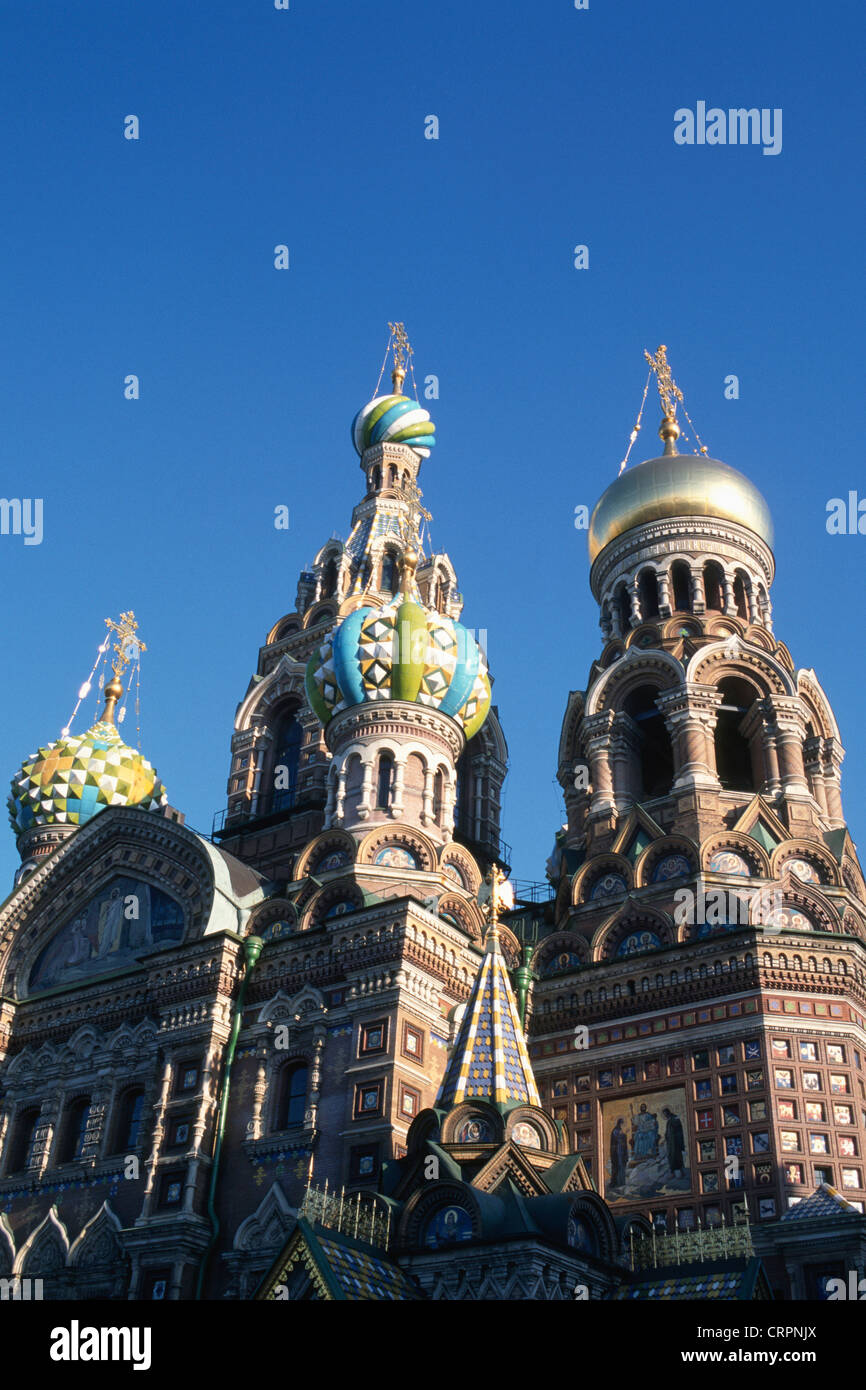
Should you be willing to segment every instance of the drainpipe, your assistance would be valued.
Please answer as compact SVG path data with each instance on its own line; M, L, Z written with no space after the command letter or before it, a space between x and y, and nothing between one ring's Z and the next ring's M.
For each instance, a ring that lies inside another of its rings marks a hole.
M532 946L524 945L522 955L522 962L515 972L515 982L516 986L518 1010L521 1026L525 1033L526 1025L526 1012L529 987L533 977L533 973L529 964L532 954Z
M242 1019L245 994L249 980L263 948L263 940L257 936L248 936L243 942L245 969L240 985L232 1022L221 1080L216 1131L207 1206L212 1232L211 1237L200 1261L195 1298L200 1301L209 1261L219 1234L220 1224L216 1213L215 1200L219 1177L220 1163L228 1109L231 1073Z

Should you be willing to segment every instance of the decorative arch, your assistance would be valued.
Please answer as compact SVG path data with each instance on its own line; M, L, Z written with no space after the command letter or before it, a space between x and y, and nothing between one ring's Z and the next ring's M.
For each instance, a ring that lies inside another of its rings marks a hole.
M277 1252L288 1238L296 1222L297 1210L290 1205L279 1183L275 1180L255 1210L238 1225L233 1241L233 1250L258 1254L261 1250Z
M65 1226L59 1218L55 1203L33 1231L19 1250L13 1265L13 1275L20 1277L28 1276L50 1280L64 1269L68 1262L70 1243Z
M668 835L654 841L641 852L634 866L634 881L639 888L658 882L683 882L697 873L699 861L698 848L692 839L681 835Z
M788 875L781 884L777 883L762 889L753 896L751 904L751 922L759 926L772 925L776 931L803 931L816 930L821 932L841 934L842 928L839 916L831 900L810 885L794 879L793 875ZM803 914L808 924L800 928L795 920L788 921L789 914ZM784 920L779 924L776 913L779 903L779 893L782 899L781 908Z
M542 977L553 974L564 973L571 969L582 968L591 963L591 953L589 944L584 937L573 931L560 931L543 940L535 950L531 962L532 971ZM578 962L577 966L563 965L562 972L556 967L562 955L577 957Z
M813 669L798 669L795 674L797 692L800 696L812 718L816 733L825 738L831 738L838 741L840 737L838 726L829 701Z
M456 870L462 881L462 886L475 897L481 886L482 876L477 864L470 852L456 842L452 841L443 848L440 855L439 867L444 872L448 873L448 866L452 866Z
M812 883L818 887L822 885L841 886L841 876L838 864L824 844L807 838L796 838L777 845L771 856L772 878L783 878L786 873L790 873L805 883ZM812 871L813 878L806 871L809 867Z
M312 897L301 918L301 931L323 925L325 921L332 917L341 916L348 912L360 911L365 905L363 892L352 877L345 877L325 886Z
M705 839L700 848L700 864L702 872L731 873L737 876L741 876L736 868L711 868L713 857L729 853L737 856L748 864L751 878L773 878L768 852L752 836L736 831L723 831L714 833Z
M625 895L633 885L633 865L623 854L610 852L600 854L586 861L573 876L571 887L571 904L577 906L595 902L597 906L603 906L612 899ZM614 883L606 884L607 879L622 880L622 888Z
M354 864L356 852L356 842L348 832L338 828L332 828L315 837L306 847L300 855L294 869L294 878L299 881L311 873L332 871L330 869L322 870L318 866L331 855L347 854L346 865Z
M440 1143L447 1144L478 1143L501 1144L505 1137L505 1123L497 1108L480 1098L464 1102L450 1110L442 1121L441 1136ZM484 1138L466 1137L466 1128L476 1122Z
M690 660L686 669L686 681L716 687L725 677L743 680L753 688L757 699L773 694L790 696L797 693L790 674L778 660L768 652L755 650L739 638L727 638L700 648Z
M629 647L624 656L604 673L587 696L585 713L589 716L603 711L620 709L628 694L642 685L657 685L659 692L676 688L682 684L683 676L682 666L675 657L663 650Z
M450 1207L465 1212L468 1216L471 1228L468 1234L470 1239L477 1240L481 1234L482 1227L480 1210L472 1188L465 1184L452 1180L445 1180L425 1185L412 1195L406 1204L398 1228L398 1239L401 1246L416 1247L421 1245L425 1228L432 1217L439 1211Z
M119 1236L122 1224L106 1200L84 1227L73 1243L68 1254L68 1265L82 1270L95 1265L109 1267L125 1260L125 1254Z
M597 963L614 959L621 945L632 936L640 937L645 934L657 938L662 947L676 943L676 935L672 920L668 914L656 908L626 903L614 917L600 926L593 938L591 945L592 959ZM647 950L658 949L653 944Z
M451 920L474 941L480 941L483 937L485 925L483 916L475 903L468 900L459 894L446 892L439 898L436 908L437 915L444 920Z
M386 845L393 844L404 848L414 855L421 870L432 871L438 867L438 849L432 840L421 831L414 827L401 822L391 822L372 828L359 843L357 851L357 864L374 865L377 852Z
M505 1123L505 1136L507 1141L534 1151L553 1153L568 1153L567 1143L563 1147L563 1139L556 1124L548 1114L538 1107L530 1105L519 1105L508 1112ZM527 1142L525 1131L527 1126L537 1133L542 1142L537 1146Z
M299 930L299 915L295 904L287 899L278 897L269 900L253 911L246 924L245 935L258 936L267 941L290 935Z

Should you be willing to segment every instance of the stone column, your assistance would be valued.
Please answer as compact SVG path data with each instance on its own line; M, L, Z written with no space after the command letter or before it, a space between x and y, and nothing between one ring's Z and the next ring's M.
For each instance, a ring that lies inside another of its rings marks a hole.
M723 573L723 591L724 597L723 606L723 610L726 615L732 616L736 616L736 605L734 595L733 582L726 569Z
M768 798L775 798L780 794L782 785L772 706L768 700L756 700L744 717L740 727L742 732L749 741L751 749L757 748L760 753L760 763L763 767L764 777L763 785L760 789Z
M404 807L403 798L404 794L406 765L405 757L395 759L393 788L390 811L393 818L398 819L403 815Z
M703 788L718 789L719 785L712 743L720 698L716 689L692 682L658 695L656 702L664 717L673 745L675 768L674 786L676 790Z
M767 701L773 712L775 727L775 739L779 754L779 769L783 792L786 796L805 797L810 794L806 779L803 755L803 744L805 740L805 723L802 707L797 697L770 696Z
M344 760L343 765L339 768L336 781L335 799L334 803L333 822L336 825L340 825L343 819L345 803L347 774L346 776L346 764Z
M27 1170L33 1176L41 1176L48 1164L54 1139L58 1128L61 1113L62 1097L58 1091L46 1096L42 1103L33 1141L30 1160Z
M362 758L362 779L360 793L356 815L358 820L363 820L368 817L372 806L373 784L373 762L371 758Z
M635 799L634 771L636 760L639 756L639 732L634 721L625 712L618 712L614 718L608 748L608 759L611 775L614 801L618 811L629 810Z
M154 1199L159 1153L165 1131L165 1122L166 1108L169 1096L172 1072L172 1064L167 1058L164 1064L160 1094L155 1109L155 1119L150 1157L146 1161L147 1176L145 1182L145 1193L139 1220L143 1220L150 1215Z
M804 766L810 790L820 809L825 815L829 813L827 794L821 757L822 740L817 736L806 739L803 746Z
M256 1077L253 1088L253 1099L251 1117L247 1124L247 1138L253 1140L261 1138L264 1132L263 1109L268 1087L268 1078L267 1057L264 1047L259 1055Z
M671 588L670 573L668 569L658 572L659 617L670 617L672 612L671 599Z
M583 719L583 734L589 762L592 790L590 816L604 816L615 809L609 742L615 716L612 711L605 711Z
M836 827L845 826L845 821L841 798L841 766L846 753L838 740L832 737L824 740L823 766L828 814Z
M635 574L632 579L629 589L630 605L630 620L632 629L639 626L642 620L642 617L639 600L639 588L637 575Z
M422 806L420 818L423 825L429 824L433 819L432 794L432 787L434 775L429 766L425 766L422 794ZM443 788L443 800L444 798L444 786Z
M692 590L692 609L695 614L703 614L706 610L706 597L702 570L699 565L690 566L690 571Z
M313 1049L308 1082L307 1104L305 1108L304 1123L305 1128L312 1130L316 1127L321 1086L323 1053L326 1039L326 1029L323 1023L318 1022L313 1027Z

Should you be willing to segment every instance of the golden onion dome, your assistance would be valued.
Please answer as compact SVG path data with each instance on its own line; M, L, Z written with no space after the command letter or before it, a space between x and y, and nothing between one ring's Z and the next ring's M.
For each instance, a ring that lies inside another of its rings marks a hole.
M773 524L768 504L756 486L739 471L722 462L703 455L684 455L668 453L626 470L606 489L593 510L588 531L589 554L592 563L606 545L633 528L662 519L694 517L712 517L735 522L757 534L773 550Z

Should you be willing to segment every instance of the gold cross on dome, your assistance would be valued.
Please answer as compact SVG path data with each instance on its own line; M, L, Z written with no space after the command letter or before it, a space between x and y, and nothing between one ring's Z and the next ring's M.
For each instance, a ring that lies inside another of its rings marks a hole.
M683 401L683 395L673 378L666 354L667 350L665 345L660 345L654 356L644 349L644 355L656 377L656 384L663 408L664 415L669 418L675 418L677 403Z
M115 677L120 678L129 662L137 657L140 652L147 650L146 646L136 635L138 625L132 610L121 614L118 623L106 617L105 622L110 632L116 634L117 639L114 645L115 656L111 664Z
M412 350L403 321L395 323L389 322L388 326L392 336L392 351L395 368L405 373Z

